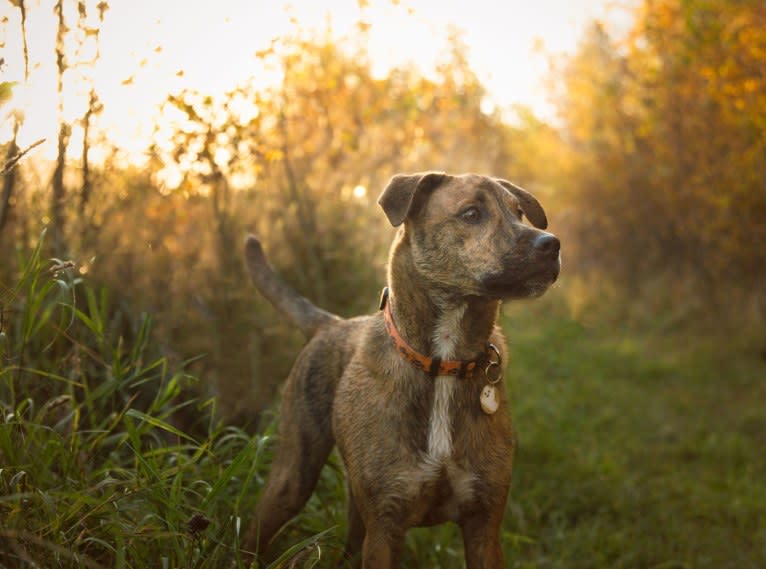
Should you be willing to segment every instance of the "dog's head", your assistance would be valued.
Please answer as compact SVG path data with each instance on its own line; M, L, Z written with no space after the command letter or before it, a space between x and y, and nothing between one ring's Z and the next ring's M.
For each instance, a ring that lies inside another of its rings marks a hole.
M404 234L409 243L416 270L433 285L465 294L495 298L519 298L540 296L557 279L560 268L560 243L555 236L542 230L547 227L546 214L537 199L525 190L505 180L471 174L452 176L440 172L394 176L377 201L394 227L404 224ZM525 215L534 227L524 224L522 219Z

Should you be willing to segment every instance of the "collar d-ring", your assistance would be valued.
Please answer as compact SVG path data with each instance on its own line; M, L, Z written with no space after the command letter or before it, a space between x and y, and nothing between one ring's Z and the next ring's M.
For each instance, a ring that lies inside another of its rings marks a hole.
M499 382L502 376L502 357L496 345L488 343L489 361L485 369L485 376L490 384L495 384ZM497 359L492 359L493 352Z

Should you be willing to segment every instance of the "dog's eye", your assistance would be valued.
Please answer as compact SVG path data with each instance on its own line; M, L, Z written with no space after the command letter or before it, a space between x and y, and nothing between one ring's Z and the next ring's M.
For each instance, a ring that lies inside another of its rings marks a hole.
M460 218L464 221L472 224L476 223L480 221L482 216L480 211L476 206L472 206L467 208L460 213Z

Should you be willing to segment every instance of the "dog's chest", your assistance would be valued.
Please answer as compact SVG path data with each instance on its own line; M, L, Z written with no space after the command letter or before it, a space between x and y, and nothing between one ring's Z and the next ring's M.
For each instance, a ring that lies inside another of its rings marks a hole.
M461 429L456 429L453 423L458 415L453 408L462 397L456 397L458 390L464 387L455 376L437 376L433 382L433 401L429 422L427 457L421 464L422 474L434 490L430 514L435 520L455 520L459 512L465 504L472 502L475 498L476 473L472 472L469 463L459 466L455 461L455 448L456 444L463 448L461 455L466 455L465 445L453 439L454 436L460 437ZM465 315L466 305L461 305L456 308L444 312L437 322L432 339L433 355L443 360L455 359L457 347L463 341L462 322Z
M476 497L477 475L451 461L437 463L426 460L420 466L419 476L414 477L420 483L417 488L413 489L424 509L422 516L416 525L429 525L458 520L461 512L472 505Z
M428 450L428 456L432 459L438 461L444 460L452 454L453 443L452 439L451 408L454 392L456 388L456 378L452 376L439 376L434 379L434 389L433 404L429 421ZM444 312L438 321L433 334L434 355L444 360L453 358L458 344L462 339L460 335L460 325L467 307L463 304L453 309Z

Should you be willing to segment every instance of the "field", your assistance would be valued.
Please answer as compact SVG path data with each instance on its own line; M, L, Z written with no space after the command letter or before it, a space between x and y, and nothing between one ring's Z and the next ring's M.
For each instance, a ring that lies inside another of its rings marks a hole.
M758 568L766 566L766 391L764 358L742 341L718 342L671 333L649 333L605 316L574 317L563 286L539 301L507 306L503 312L511 353L508 378L519 445L503 537L508 568ZM66 267L52 274L37 253L9 294L21 309L5 316L2 340L0 452L0 567L243 567L238 542L264 479L273 447L273 420L265 431L253 436L214 421L214 400L199 396L198 380L163 357L153 343L148 315L129 317L112 307L106 291L95 291L68 275ZM334 454L307 509L277 539L282 556L269 566L328 567L336 564L345 535L344 482L339 458ZM462 567L462 544L455 526L410 531L403 567Z
M518 323L525 332L510 341L518 363L511 379L517 402L515 406L520 443L507 528L528 539L507 551L512 567L757 568L766 565L766 457L762 451L766 442L766 392L764 360L742 353L722 352L711 341L640 337L611 322L584 326L571 318L547 318L544 304L519 315Z
M762 0L591 0L586 11L576 3L552 0L537 21L538 3L455 3L357 0L250 2L106 2L102 0L10 0L0 18L0 338L0 569L245 569L241 542L273 461L281 384L303 339L253 288L241 255L246 234L256 233L283 280L324 309L346 316L375 308L394 231L377 198L395 175L418 172L478 173L518 184L537 196L562 247L563 271L559 283L540 300L504 305L502 317L509 343L508 383L518 447L503 531L506 566L521 569L766 569L766 135L766 3ZM264 569L338 566L346 533L345 480L341 458L333 453L305 510L279 533ZM408 532L403 568L463 568L462 536L454 525ZM579 38L568 47L561 43L565 18ZM376 55L380 49L406 57L386 63ZM433 188L422 187L413 203L424 204ZM496 79L511 81L508 94L496 90Z

